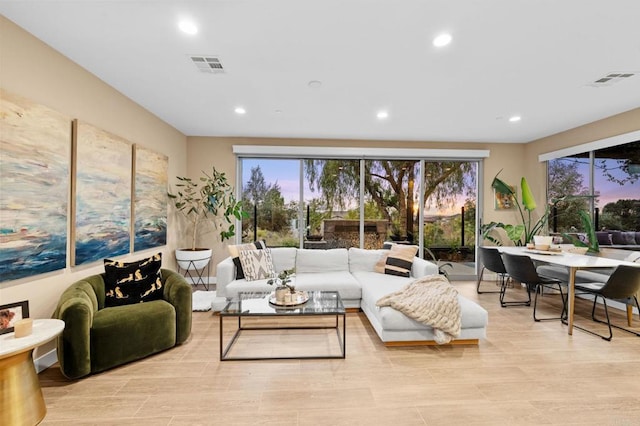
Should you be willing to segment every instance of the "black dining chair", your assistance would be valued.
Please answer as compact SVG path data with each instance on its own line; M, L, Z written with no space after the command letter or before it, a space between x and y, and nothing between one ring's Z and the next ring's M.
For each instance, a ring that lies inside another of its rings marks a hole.
M477 286L477 294L490 293L501 293L503 287L508 279L507 273L500 253L496 248L479 247L478 256L479 254L479 261L482 265L482 268L478 277ZM493 291L481 291L480 287L485 269L498 275L500 289Z
M535 293L533 315L534 321L561 320L565 318L566 308L566 303L562 287L567 284L560 280L543 276L538 274L532 259L527 256L515 255L507 253L502 253L503 261L507 272L511 278L527 286L528 301L508 302L504 302L504 290L500 297L501 303L503 307L507 304L506 306L517 304L530 306L531 298L530 293L532 289ZM559 290L563 306L560 317L540 318L536 317L536 312L538 295L544 287L555 287Z
M575 285L576 291L580 291L594 296L592 312L592 318L595 322L604 323L606 322L595 317L596 304L599 297L602 297L606 320L609 331L609 336L607 337L582 327L576 325L574 320L574 327L594 335L596 335L608 341L612 340L612 327L634 334L640 337L640 333L611 323L606 300L618 300L628 304L635 305L640 314L640 305L638 301L637 294L640 290L640 267L621 265L620 264L605 283L578 283Z

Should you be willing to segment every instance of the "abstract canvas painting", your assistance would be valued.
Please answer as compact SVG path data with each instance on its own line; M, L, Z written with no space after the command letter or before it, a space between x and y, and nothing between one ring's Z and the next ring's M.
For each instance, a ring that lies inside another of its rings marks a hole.
M135 224L134 229L134 251L138 251L156 247L166 245L167 229L167 207L168 157L164 155L136 145L135 152L134 211Z
M69 169L71 153L71 119L48 108L0 89L0 161L0 282L18 279L66 268L67 220L69 185Z
M130 253L130 245L132 165L132 145L124 139L86 123L74 120L76 170L75 179L74 258L73 265L79 265L115 256Z

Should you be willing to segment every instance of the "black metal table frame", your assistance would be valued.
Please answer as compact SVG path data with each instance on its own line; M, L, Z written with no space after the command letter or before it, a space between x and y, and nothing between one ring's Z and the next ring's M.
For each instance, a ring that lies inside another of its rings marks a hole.
M195 263L206 259L208 258L198 259L189 260L187 267L183 272L181 272L183 268L180 267L180 263L178 261L178 273L182 274L186 278L188 277L196 288L200 283L208 292L210 284L209 282L210 272L210 262L208 262L206 266L200 269L195 267ZM207 282L204 281L203 274L205 273L205 269L207 274ZM195 278L192 274L192 270L195 275Z
M238 361L292 359L344 359L346 356L346 312L340 313L321 313L294 315L242 315L241 313L232 315L224 315L221 313L219 318L220 338L220 360L223 361L233 360ZM230 350L239 337L242 331L247 330L311 330L314 329L335 329L339 342L341 351L340 355L322 355L300 356L251 357L237 357L227 356ZM317 316L335 316L335 326L319 326L255 327L242 327L242 317L260 318L281 317L293 318L306 317L314 317ZM223 323L225 317L235 317L236 315L238 319L238 327L228 345L224 348L223 337ZM342 333L340 333L339 321L339 317L342 317Z

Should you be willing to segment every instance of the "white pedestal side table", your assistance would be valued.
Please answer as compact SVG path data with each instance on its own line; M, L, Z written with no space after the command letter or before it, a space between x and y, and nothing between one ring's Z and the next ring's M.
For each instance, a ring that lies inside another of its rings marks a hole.
M46 407L33 361L32 354L35 348L53 339L63 331L65 322L55 319L36 319L33 323L33 330L31 335L15 339L15 333L8 333L0 336L0 388L2 392L0 396L0 424L16 426L21 425L36 425L43 419L46 413Z

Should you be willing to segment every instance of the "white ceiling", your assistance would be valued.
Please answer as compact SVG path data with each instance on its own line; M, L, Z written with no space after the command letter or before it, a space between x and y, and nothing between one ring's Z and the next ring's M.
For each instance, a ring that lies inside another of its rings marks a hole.
M1 13L188 136L225 136L511 142L526 142L639 107L640 103L640 0L309 0L109 1L3 0L0 4ZM218 55L226 71L221 74L200 73L189 58L193 55ZM633 77L605 87L593 87L589 84L610 72L639 72ZM194 37L180 32L177 25L180 18L191 18L200 30ZM443 49L432 46L432 39L443 31L451 32L454 41ZM389 119L379 121L375 116L379 109L389 110ZM242 117L233 111L239 105L248 111ZM521 122L508 122L511 115L522 115ZM323 82L320 88L308 87L311 80Z

